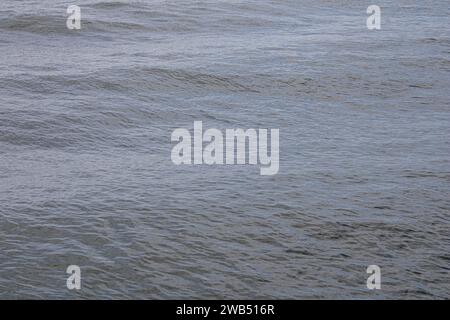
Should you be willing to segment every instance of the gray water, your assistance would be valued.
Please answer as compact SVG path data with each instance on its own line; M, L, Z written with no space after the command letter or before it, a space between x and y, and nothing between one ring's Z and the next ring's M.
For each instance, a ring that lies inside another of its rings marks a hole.
M148 1L54 0L24 1L2 0L0 4L0 298L64 299L261 298L342 298L347 299L450 298L450 105L450 41L448 1L424 1L186 0ZM203 121L204 128L280 128L280 172L274 176L260 176L258 165L175 166L171 160L171 133L176 127L193 128L193 121ZM73 263L82 269L82 290L72 292L66 288L66 268ZM81 31L66 29L67 5L78 4L82 9ZM380 31L366 29L366 9L372 3L382 7ZM366 267L373 264L381 267L382 290L368 290Z

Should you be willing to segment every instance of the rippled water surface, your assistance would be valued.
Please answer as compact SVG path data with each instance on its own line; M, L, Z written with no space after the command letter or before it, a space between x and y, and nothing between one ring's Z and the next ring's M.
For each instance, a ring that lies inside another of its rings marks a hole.
M382 9L382 30L369 32L366 27L366 8L375 1L237 0L118 1L76 0L82 11L82 30L66 29L66 1L0 1L0 298L139 298L450 298L450 143L450 41L448 1L376 1ZM280 128L280 172L273 176L260 176L258 166L175 166L170 159L172 130L179 127L190 128L199 119L205 128ZM76 292L66 289L66 267L74 263L82 268L82 289ZM366 290L366 268L373 263L382 269L382 291Z

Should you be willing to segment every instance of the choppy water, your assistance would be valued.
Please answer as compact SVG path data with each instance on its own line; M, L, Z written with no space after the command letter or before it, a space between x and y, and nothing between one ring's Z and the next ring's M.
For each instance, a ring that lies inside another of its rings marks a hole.
M302 0L154 1L0 1L0 298L450 298L450 162L450 73L449 1L306 1ZM197 119L207 128L280 128L280 172L274 176L260 176L258 166L175 166L170 159L170 134L177 127L191 128ZM382 290L375 292L366 289L366 267L372 263L382 267ZM366 7L372 3L382 7L382 31L369 31L366 27ZM66 289L66 268L71 263L82 268L82 291L74 292ZM66 29L66 5L77 4L82 8L82 31Z

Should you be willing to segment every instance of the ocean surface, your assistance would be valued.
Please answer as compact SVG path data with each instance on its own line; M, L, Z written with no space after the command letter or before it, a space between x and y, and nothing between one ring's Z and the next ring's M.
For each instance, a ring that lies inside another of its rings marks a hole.
M423 1L187 0L148 1L54 0L24 1L2 0L0 4L0 299L137 299L252 298L437 299L450 298L450 8L448 1ZM193 121L203 121L203 128L280 128L280 169L277 175L261 176L257 165L174 165L171 159L171 132L177 128L193 128ZM68 30L66 9L71 3L81 6L81 30ZM366 29L367 9L372 3L381 6L381 30ZM67 290L68 265L81 266L82 290ZM381 290L367 290L368 265L381 267Z

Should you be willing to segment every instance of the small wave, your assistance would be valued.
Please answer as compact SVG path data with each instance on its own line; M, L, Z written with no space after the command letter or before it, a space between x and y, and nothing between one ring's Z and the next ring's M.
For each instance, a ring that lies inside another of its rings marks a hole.
M36 93L47 94L62 92L67 92L67 90L80 90L84 91L89 90L99 90L110 91L116 93L125 93L132 94L142 91L152 91L156 90L160 91L169 90L181 91L190 90L222 90L234 92L252 91L252 89L244 84L237 76L225 75L217 75L179 69L151 68L141 68L119 69L112 68L83 75L28 75L0 78L0 84L15 89L28 88L28 90Z
M101 9L115 9L125 7L129 7L133 5L133 3L128 2L130 1L123 2L119 1L115 1L109 2L102 1L92 4L88 5L89 7Z
M0 20L0 30L7 31L15 31L46 35L51 34L65 34L73 36L75 33L67 28L66 23L67 18L63 15L60 16L36 15L25 14L8 17ZM84 32L100 32L105 33L121 31L138 30L144 30L146 29L144 25L136 23L118 21L96 20L86 18L83 19L81 27Z
M9 31L19 31L35 33L41 34L56 33L64 33L68 30L66 26L66 18L63 16L34 15L28 14L22 14L8 17L0 20L0 30Z

